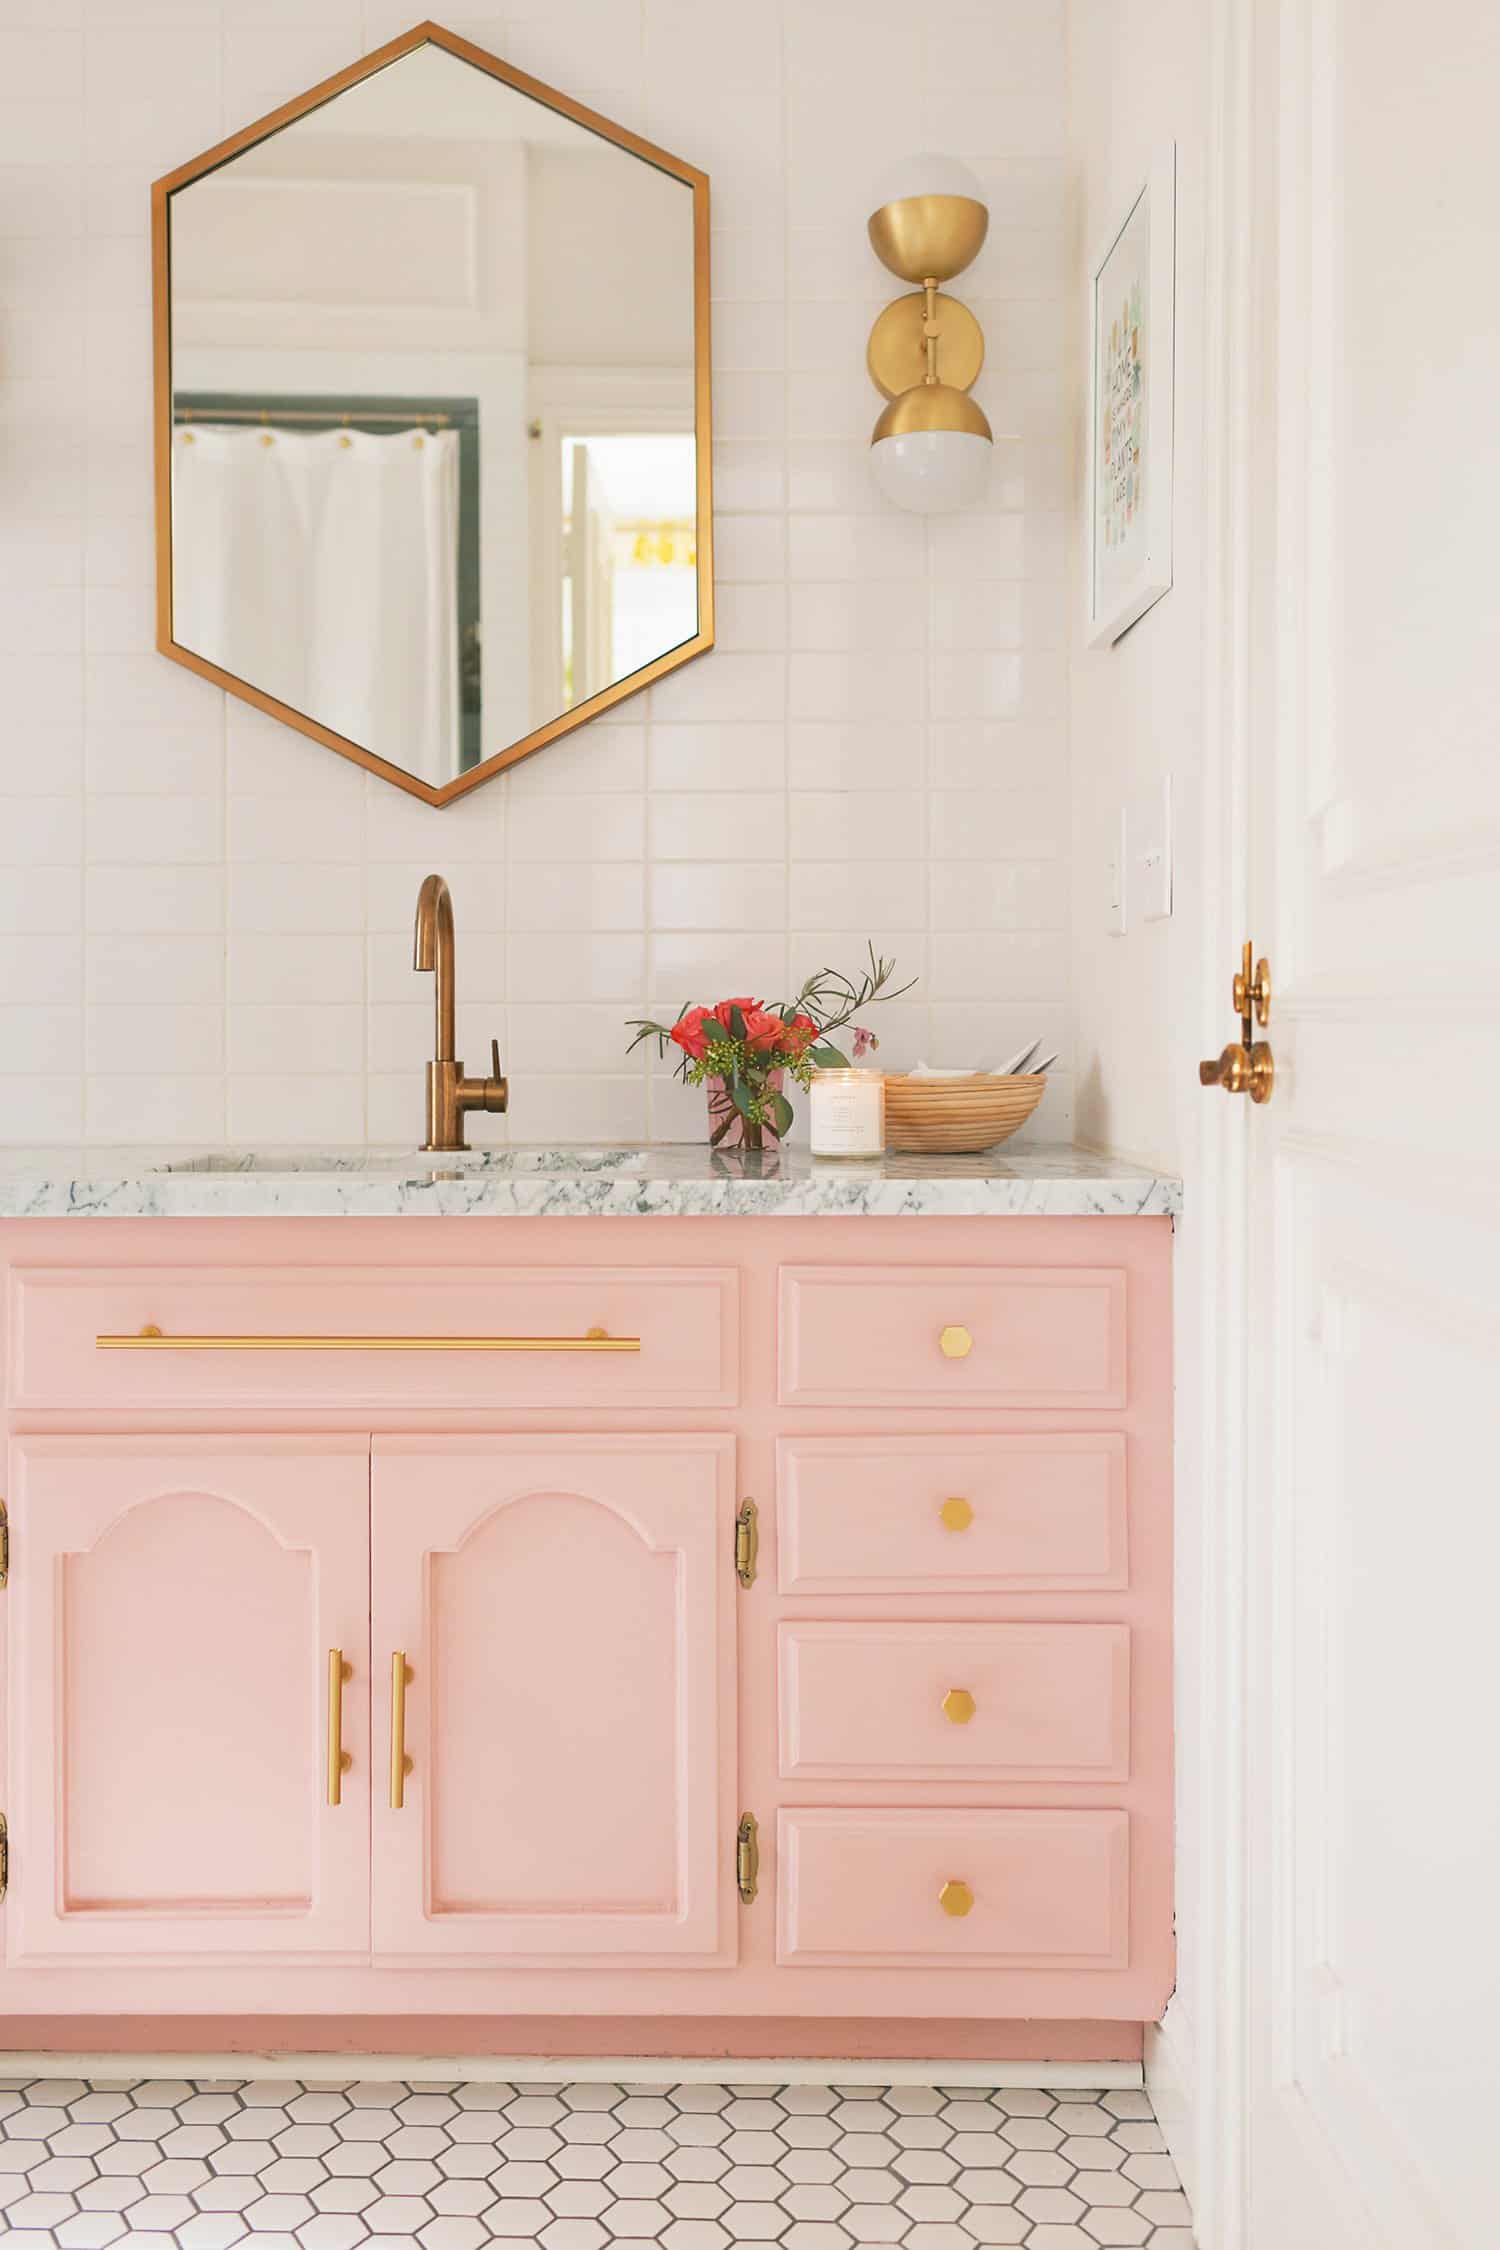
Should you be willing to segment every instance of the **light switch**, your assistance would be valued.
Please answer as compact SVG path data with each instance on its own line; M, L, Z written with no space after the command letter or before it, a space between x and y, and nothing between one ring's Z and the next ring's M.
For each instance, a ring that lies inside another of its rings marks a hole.
M1109 934L1125 934L1127 926L1125 879L1126 871L1126 810L1122 806L1114 815L1107 867L1107 908L1106 929Z
M1132 797L1126 809L1124 851L1126 895L1141 921L1169 918L1172 911L1172 856L1170 776L1166 776L1158 783Z

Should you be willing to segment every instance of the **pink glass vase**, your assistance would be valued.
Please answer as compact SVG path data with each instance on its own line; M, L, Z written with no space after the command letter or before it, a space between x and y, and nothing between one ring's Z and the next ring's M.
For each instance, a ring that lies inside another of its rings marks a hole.
M708 1104L710 1146L720 1149L742 1149L748 1151L774 1150L780 1146L780 1138L771 1122L756 1123L746 1120L734 1105L727 1084L721 1079L705 1080ZM770 1073L764 1082L764 1092L782 1092L785 1073L779 1069Z

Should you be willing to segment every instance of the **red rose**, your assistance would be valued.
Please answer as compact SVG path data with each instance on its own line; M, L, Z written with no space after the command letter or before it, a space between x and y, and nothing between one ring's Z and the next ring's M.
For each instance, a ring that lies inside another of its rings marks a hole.
M799 1053L815 1041L818 1035L818 1027L813 1018L799 1012L786 1027L788 1042Z
M745 1018L761 1008L761 1001L747 996L721 1000L712 1012L727 1033L731 1030L732 1011L738 1009Z
M709 1040L702 1026L710 1019L709 1011L700 1006L686 1011L674 1026L670 1036L693 1060L702 1060Z
M754 1049L764 1052L783 1044L786 1029L780 1017L769 1013L757 1006L752 1006L744 1012L745 1033L748 1044Z

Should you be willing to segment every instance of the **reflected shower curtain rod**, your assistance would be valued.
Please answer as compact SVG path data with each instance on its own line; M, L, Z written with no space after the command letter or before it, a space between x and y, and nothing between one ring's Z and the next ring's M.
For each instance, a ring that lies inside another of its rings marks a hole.
M385 423L405 427L421 424L436 427L448 427L451 418L445 413L430 411L359 411L252 408L212 408L173 406L173 422L205 422L242 421L264 424L308 423L347 426L363 423Z

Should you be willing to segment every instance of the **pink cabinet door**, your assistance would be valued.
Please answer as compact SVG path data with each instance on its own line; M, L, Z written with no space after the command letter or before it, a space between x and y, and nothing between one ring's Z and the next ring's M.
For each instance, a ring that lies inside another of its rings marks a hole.
M353 1437L185 1436L25 1437L12 1442L9 1714L11 1885L5 1918L10 1961L341 1956L368 1950L368 1440ZM331 1710L331 1650L353 1668ZM351 1756L330 1804L330 1749Z
M733 1959L734 1620L732 1439L714 1436L531 1436L458 1438L376 1437L373 1467L373 1606L377 1731L390 1779L375 1795L373 1940L379 1960L694 1965ZM409 1679L399 1695L393 1669L403 1656Z

